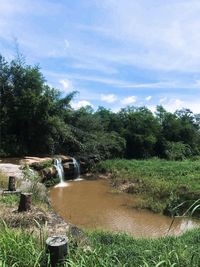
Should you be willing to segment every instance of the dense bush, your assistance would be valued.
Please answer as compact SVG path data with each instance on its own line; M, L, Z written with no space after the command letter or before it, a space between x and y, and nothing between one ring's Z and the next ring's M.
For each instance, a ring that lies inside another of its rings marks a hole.
M86 107L75 110L71 109L70 102L76 94L75 91L63 97L59 90L48 86L38 66L29 66L20 58L8 62L0 55L0 156L10 156L33 155L66 153L74 155L84 155L91 154L96 155L99 159L122 157L133 158L146 158L154 156L163 157L175 160L179 159L183 159L190 156L200 155L200 116L193 114L190 110L186 109L179 110L174 113L167 112L162 106L158 106L155 115L145 107L129 107L122 109L117 113L111 111L100 106L95 112L91 107Z

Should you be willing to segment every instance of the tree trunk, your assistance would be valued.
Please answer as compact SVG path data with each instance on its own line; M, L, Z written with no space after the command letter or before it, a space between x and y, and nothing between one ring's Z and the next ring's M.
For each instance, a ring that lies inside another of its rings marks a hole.
M31 210L31 202L32 198L31 200L32 193L21 193L20 198L19 206L18 208L18 212L28 211Z
M16 181L16 177L14 176L9 176L8 191L16 191L16 186L15 188Z
M68 252L68 248L67 241L68 241L66 236L60 235L62 236L54 236L50 237L46 240L47 250L50 254L50 257L51 267L55 267L59 264L59 266L61 266L60 264L64 264L65 263Z

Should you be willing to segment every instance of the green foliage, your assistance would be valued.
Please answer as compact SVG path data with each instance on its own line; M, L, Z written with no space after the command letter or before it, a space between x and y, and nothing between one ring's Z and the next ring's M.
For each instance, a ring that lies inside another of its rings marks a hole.
M67 266L75 266L90 267L94 266L99 267L116 266L123 267L146 267L150 266L152 267L161 266L170 267L174 266L195 267L199 266L200 262L199 252L200 252L199 244L200 238L200 230L195 230L186 233L180 237L167 237L156 239L135 239L125 234L115 234L103 232L91 232L89 235L91 242L91 248L87 250L79 248L70 250L70 256Z
M113 266L124 267L149 267L161 266L170 267L174 266L195 267L200 266L200 249L199 245L200 239L200 233L199 229L188 231L188 232L179 237L165 237L157 239L136 239L125 234L115 234L104 232L91 232L87 234L90 242L90 246L73 246L73 240L70 241L69 246L69 254L65 266L69 266L73 267L77 266L82 267L109 267ZM2 224L0 228L0 241L1 245L0 250L0 266L11 267L17 266L21 267L30 266L49 266L49 261L45 252L44 242L30 234L20 230L13 230Z
M68 144L68 141L72 135L68 126L64 122L63 117L70 107L70 102L75 93L74 91L67 96L61 99L59 91L56 90L47 86L38 66L31 67L18 59L11 61L9 65L1 56L0 59L0 79L1 121L0 123L1 133L2 154L20 155L46 153L54 154L60 151L62 146Z
M179 142L166 142L166 146L165 150L166 158L170 160L183 160L187 158L191 157L192 153L191 151L191 147L187 144L186 144Z
M6 188L7 190L8 184L8 176L0 171L0 187L1 189L5 189Z
M55 178L51 178L51 179L44 182L44 183L47 188L50 187L51 187L59 183L60 181L61 180L57 177Z
M44 256L44 247L41 251L40 243L39 243L37 238L32 236L32 235L20 230L13 230L7 227L5 224L1 223L0 230L0 245L1 243L0 250L0 266L10 267L14 266L19 267L25 267L30 266L39 267L42 259Z
M186 109L179 110L174 113L167 112L162 106L158 106L155 115L145 107L136 107L130 106L122 109L116 113L102 107L99 107L96 112L89 106L75 110L71 109L70 102L78 92L74 91L65 96L61 95L60 91L45 84L45 80L38 66L33 66L27 65L23 59L18 57L10 62L8 62L0 55L0 127L1 131L0 140L1 145L0 152L0 156L16 156L66 153L72 155L95 155L100 159L121 157L132 158L148 158L154 156L163 157L171 159L183 159L187 157L200 155L200 122L199 115L193 114L190 110Z
M0 198L0 203L2 203L6 205L12 206L17 204L19 201L19 195L15 194L11 194L9 195L1 195Z
M112 174L112 184L117 187L124 183L130 184L127 192L137 194L141 196L140 206L143 207L148 208L156 212L164 212L173 215L183 215L188 208L199 199L200 185L199 181L200 161L193 161L189 160L181 161L171 161L156 159L152 159L150 160L109 160L98 163L94 169L100 172L108 172ZM192 215L199 216L199 209Z
M29 168L29 166L24 166L23 173L23 179L28 182L24 189L22 191L28 192L32 193L32 199L34 203L39 204L39 203L44 204L48 201L46 197L46 190L45 186L41 183L40 182L41 178L38 173Z
M81 145L77 154L88 155L96 155L98 158L103 159L115 157L119 157L123 156L125 147L125 139L118 134L118 133L114 131L110 132L105 132L105 130L98 114L93 112L93 110L89 107L85 107L73 112L71 120L71 124L73 124L73 132L76 137L80 142Z

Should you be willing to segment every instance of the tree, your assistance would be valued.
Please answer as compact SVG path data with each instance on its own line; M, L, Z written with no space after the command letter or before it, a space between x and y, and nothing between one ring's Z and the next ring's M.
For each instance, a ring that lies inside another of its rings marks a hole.
M121 133L126 140L126 155L130 158L134 157L139 158L144 158L156 155L155 154L155 145L157 141L157 136L159 132L159 125L156 119L153 115L152 112L145 107L135 108L137 107L129 107L125 109L122 109L119 113L121 119L123 123L123 129Z
M2 57L0 57L0 96L1 104L0 108L1 114L1 153L9 155L21 155L47 153L54 153L59 150L61 144L67 140L71 133L69 128L64 122L62 116L67 109L69 109L69 104L75 93L75 91L63 98L60 97L60 93L56 90L47 86L38 66L31 66L27 65L22 61L18 59L11 61L10 64Z

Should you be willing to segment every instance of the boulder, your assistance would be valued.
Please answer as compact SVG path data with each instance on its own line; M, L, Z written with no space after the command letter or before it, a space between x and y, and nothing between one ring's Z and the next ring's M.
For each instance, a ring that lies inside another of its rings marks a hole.
M96 155L86 155L88 156L84 156L78 157L78 158L80 165L81 174L83 174L87 173L94 164L100 161L100 158Z
M40 171L40 173L43 179L42 178L43 182L53 178L56 178L57 176L57 171L55 167L56 166L50 166L52 167L48 167Z
M23 172L19 165L8 163L0 163L0 172L5 173L5 175L10 176L14 176L18 179L22 179L23 177Z
M77 173L73 162L67 162L69 163L64 163L63 166L65 179L70 179L77 178L75 177Z
M65 163L72 162L73 162L73 158L69 156L63 155L55 155L54 158L60 158L63 164Z
M21 160L20 159L20 164L27 165L31 166L30 165L32 164L37 163L42 163L54 160L51 158L53 157L27 157L29 156L25 157Z

